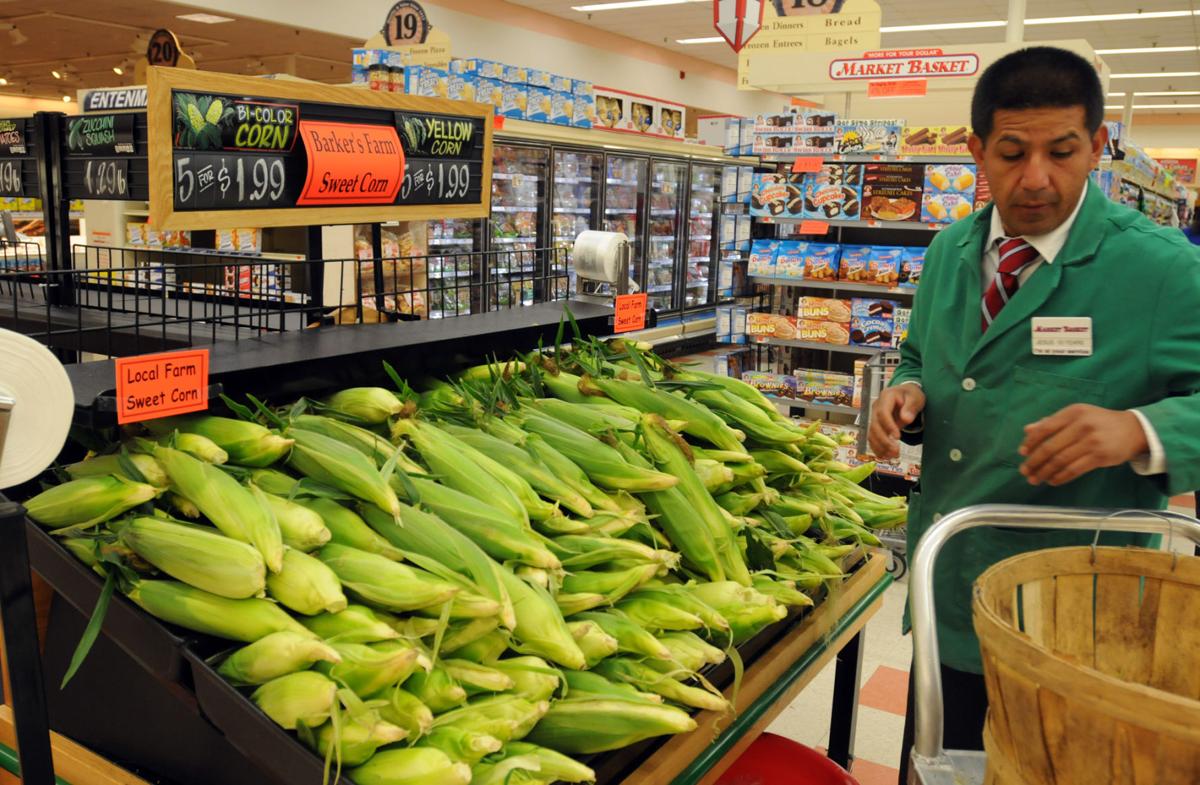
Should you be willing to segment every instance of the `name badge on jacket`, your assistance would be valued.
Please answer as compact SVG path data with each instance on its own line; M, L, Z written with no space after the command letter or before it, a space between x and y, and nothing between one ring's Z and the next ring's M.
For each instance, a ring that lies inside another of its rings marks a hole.
M1092 317L1033 317L1031 321L1032 351L1033 355L1052 356L1092 356L1093 350Z

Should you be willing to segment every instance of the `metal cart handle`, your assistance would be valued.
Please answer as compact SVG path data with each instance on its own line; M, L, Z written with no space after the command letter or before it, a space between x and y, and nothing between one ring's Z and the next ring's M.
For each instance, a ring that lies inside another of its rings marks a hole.
M934 564L945 543L953 536L966 530L987 526L1087 530L1105 529L1115 531L1170 534L1177 527L1183 535L1200 545L1200 521L1187 515L1166 511L1127 511L992 504L969 507L946 515L926 531L917 545L910 578L909 595L914 651L915 738L912 753L913 762L928 768L949 767L950 763L943 748L943 700L933 592Z

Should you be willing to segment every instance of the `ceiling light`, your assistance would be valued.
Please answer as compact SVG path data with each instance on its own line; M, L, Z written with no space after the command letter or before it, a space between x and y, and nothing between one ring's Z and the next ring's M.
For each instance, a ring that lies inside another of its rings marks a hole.
M640 8L648 7L678 5L687 3L706 2L708 0L622 0L618 2L606 2L580 6L572 6L573 10L586 13L590 12Z
M0 77L0 86L4 86L8 85L8 81L7 78Z
M61 80L63 78L61 73L57 70L52 70L50 74L54 77L53 78Z
M1004 27L1008 24L1004 21L993 20L991 21L943 23L895 26L884 26L880 28L880 33L914 32L947 30Z
M1200 11L1182 10L1138 13L1120 13L1024 19L1024 25L1031 26L1114 21L1125 21L1200 16ZM881 33L913 32L1005 27L1008 23L1003 20L987 20L983 21L924 24L920 25L886 26L880 28Z
M676 39L676 44L687 45L708 44L721 43L726 40L723 38L718 36L716 37L707 37L680 39Z
M1103 55L1128 54L1161 53L1200 51L1200 46L1180 46L1176 47L1146 47L1132 48L1110 49L1096 49L1094 54Z
M123 75L124 71L120 65L112 67L113 72L117 75Z
M206 13L189 13L191 14L178 15L177 18L183 20L207 24L217 24L236 21L232 18Z
M1181 71L1177 72L1149 72L1139 73L1111 74L1109 79L1134 78L1178 77L1189 77L1200 76L1200 71Z
M68 95L63 95L61 100L65 103L69 103L71 101L71 97Z

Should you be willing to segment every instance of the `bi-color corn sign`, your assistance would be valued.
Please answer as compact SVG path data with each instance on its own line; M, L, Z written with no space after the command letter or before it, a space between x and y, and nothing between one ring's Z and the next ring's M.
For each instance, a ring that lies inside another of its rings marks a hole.
M714 0L714 27L736 52L739 52L742 48L762 27L764 12L764 0Z

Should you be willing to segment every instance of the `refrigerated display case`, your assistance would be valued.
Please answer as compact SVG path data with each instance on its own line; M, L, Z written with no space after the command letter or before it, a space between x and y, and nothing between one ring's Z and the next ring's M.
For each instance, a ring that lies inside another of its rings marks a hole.
M604 168L602 154L556 149L554 153L554 170L552 190L551 239L554 248L560 251L555 257L556 268L551 271L552 276L566 272L568 279L553 278L555 288L569 284L569 291L577 290L573 268L570 263L570 252L576 239L582 232L600 228L600 184ZM557 269L557 264L564 264L566 269Z
M480 257L475 253L480 250L481 226L479 221L467 219L447 219L427 222L426 229L428 250L427 271L429 294L429 318L436 318L472 314L472 289L470 285L474 268L480 263Z
M717 207L719 200L719 183L720 171L719 167L693 164L691 168L689 195L689 209L687 226L685 276L683 294L683 302L685 309L710 305L715 302L716 282L714 274L717 256Z
M643 286L643 229L642 218L646 200L648 159L643 158L609 155L606 163L604 214L603 226L605 231L624 233L629 238L631 247L630 276L639 286ZM607 292L606 286L599 291Z
M488 268L485 272L486 291L490 309L534 302L537 276L535 249L545 247L546 199L550 160L550 148L507 145L495 145L494 152L492 213L489 225L489 247L494 253L489 256Z
M679 300L676 295L678 250L681 246L683 199L686 189L687 164L653 160L651 183L648 229L646 290L649 295L649 307L659 310L677 309Z

